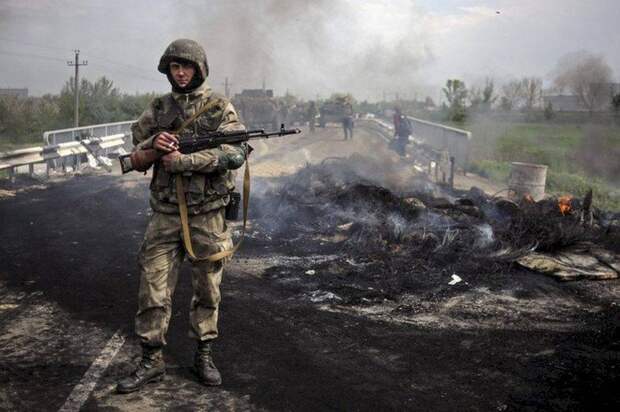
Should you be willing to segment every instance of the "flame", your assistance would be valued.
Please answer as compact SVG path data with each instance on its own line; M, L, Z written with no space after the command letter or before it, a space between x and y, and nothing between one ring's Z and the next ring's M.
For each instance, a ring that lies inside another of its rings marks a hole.
M571 203L572 197L567 195L566 196L562 196L558 198L558 206L560 211L562 215L566 215L567 214L571 211Z
M528 193L523 196L524 201L526 201L528 203L536 203L533 197Z

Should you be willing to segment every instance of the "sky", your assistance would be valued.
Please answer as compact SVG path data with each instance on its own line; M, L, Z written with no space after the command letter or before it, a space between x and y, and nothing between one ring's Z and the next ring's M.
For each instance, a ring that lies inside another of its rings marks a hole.
M89 64L80 68L80 75L93 81L102 76L109 77L122 92L166 92L169 88L166 78L155 70L164 48L175 38L193 38L205 47L211 67L209 81L213 89L223 92L225 77L229 78L233 94L244 88L261 88L263 81L278 94L289 92L307 99L326 97L335 92L351 93L359 100L374 100L430 96L437 100L442 86L448 78L464 79L468 85L480 85L488 76L498 83L525 76L540 76L548 83L558 60L568 53L584 50L604 56L618 81L620 74L620 35L616 28L620 19L620 2L616 0L520 0L516 1L448 0L226 0L133 0L0 0L0 87L27 87L32 95L58 92L73 73L67 62L74 59L73 49L80 49L80 58Z

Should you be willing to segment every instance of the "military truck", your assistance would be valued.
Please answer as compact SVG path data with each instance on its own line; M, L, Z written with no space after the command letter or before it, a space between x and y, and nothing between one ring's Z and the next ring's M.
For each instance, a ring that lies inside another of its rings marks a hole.
M275 130L280 127L281 119L279 106L273 95L273 90L269 89L245 89L240 93L235 95L232 100L233 104L238 112L242 121L248 129L256 129Z
M352 114L352 99L350 95L337 95L333 96L322 104L319 110L319 127L325 127L327 123L341 123L344 117Z

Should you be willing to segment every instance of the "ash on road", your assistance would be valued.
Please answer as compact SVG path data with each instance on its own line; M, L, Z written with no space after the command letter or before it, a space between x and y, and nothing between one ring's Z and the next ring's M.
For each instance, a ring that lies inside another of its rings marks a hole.
M426 273L418 268L411 271L406 295L389 298L369 284L347 279L348 269L364 263L348 260L338 243L325 242L310 250L251 236L225 273L220 337L215 356L225 381L221 387L207 388L197 383L190 372L193 343L187 338L188 310L191 288L187 266L183 269L176 292L166 355L169 371L165 380L131 395L114 394L115 381L132 370L140 348L131 332L136 305L138 276L135 258L148 217L148 178L140 175L112 175L81 176L0 199L0 410L60 410L76 389L95 385L83 394L82 410L133 411L162 410L311 410L443 410L618 410L618 281L565 283L523 270L479 275L450 286L451 273ZM357 153L391 157L381 138L360 127L353 141L340 141L339 130L330 129L284 141L257 143L253 162L257 197L266 191L273 178L326 158ZM331 276L341 289L326 290Z

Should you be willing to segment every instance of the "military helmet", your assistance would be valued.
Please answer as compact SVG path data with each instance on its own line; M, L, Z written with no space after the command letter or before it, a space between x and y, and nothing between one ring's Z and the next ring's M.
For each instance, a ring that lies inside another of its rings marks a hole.
M185 60L194 64L197 68L197 74L200 74L203 81L208 77L209 69L206 54L203 48L195 41L188 39L177 39L170 44L163 53L158 66L158 71L165 74L169 74L169 63L176 60Z

